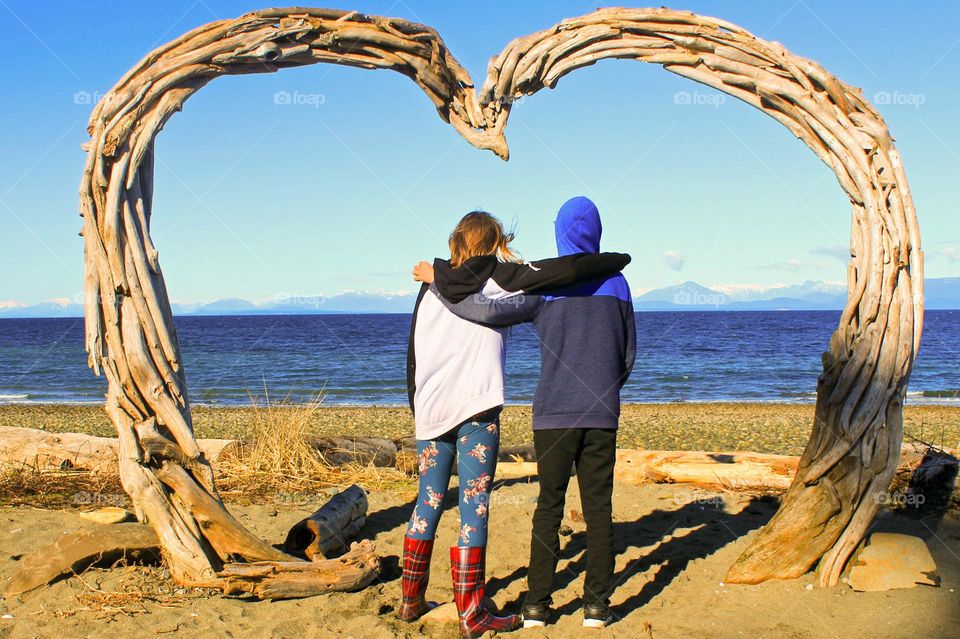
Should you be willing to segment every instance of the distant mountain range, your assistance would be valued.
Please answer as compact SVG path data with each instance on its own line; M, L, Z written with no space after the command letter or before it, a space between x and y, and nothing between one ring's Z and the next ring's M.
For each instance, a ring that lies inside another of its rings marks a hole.
M846 298L845 283L807 281L797 285L769 287L731 285L708 288L690 280L677 285L652 290L634 298L636 311L792 310L840 310ZM174 315L187 316L215 315L369 313L410 313L416 300L414 293L347 292L332 296L309 296L283 297L259 303L237 298L223 299L207 303L187 304L173 303ZM16 302L0 302L0 318L79 317L83 316L83 306L69 299L61 298L29 306ZM960 309L960 277L927 279L925 283L925 307L931 310Z

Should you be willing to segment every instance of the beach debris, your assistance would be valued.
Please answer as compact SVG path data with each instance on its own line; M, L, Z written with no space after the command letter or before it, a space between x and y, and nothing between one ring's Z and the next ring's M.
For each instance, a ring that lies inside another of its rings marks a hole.
M347 549L349 542L355 538L365 523L368 506L367 492L359 485L355 484L333 496L313 514L294 525L290 530L284 543L285 551L294 557L304 557L312 561L329 557Z
M584 523L585 521L583 514L578 510L574 509L570 509L569 513L569 517L572 522L577 523Z
M913 588L919 585L939 586L940 582L935 563L925 542L917 536L891 533L873 533L867 541L866 545L855 558L850 570L848 582L855 591L882 591L905 588Z
M117 472L119 446L117 438L101 437L78 433L55 433L37 429L0 426L0 462L41 470L68 470L83 469L107 472ZM196 442L208 460L216 461L225 447L234 441L227 439L201 439Z
M226 595L236 596L251 595L261 599L279 600L314 596L334 591L356 591L364 588L376 578L380 571L380 560L376 553L376 546L370 539L352 543L346 553L334 559L322 559L310 562L302 561L281 562L269 561L227 564L217 575L220 579L219 585Z
M122 523L133 518L133 514L129 511L123 508L117 507L105 507L94 511L82 512L78 514L80 518L97 524L106 525Z
M159 555L159 542L156 534L150 526L138 522L112 525L109 529L98 529L80 533L72 532L64 533L55 543L22 557L18 571L8 583L4 594L8 597L26 592L49 583L61 576L79 573L93 565L111 565L121 560L156 559Z

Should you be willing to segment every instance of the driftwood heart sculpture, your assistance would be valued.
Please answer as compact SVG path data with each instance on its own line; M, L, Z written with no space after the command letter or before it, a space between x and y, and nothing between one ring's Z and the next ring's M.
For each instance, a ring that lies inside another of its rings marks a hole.
M80 196L86 259L86 338L90 366L108 377L106 407L120 435L120 474L140 516L155 527L174 576L183 583L210 582L221 559L237 556L250 560L289 559L248 532L222 508L210 468L194 441L185 379L170 306L149 228L153 189L153 140L168 118L207 82L221 75L259 73L323 62L403 72L421 87L442 117L473 145L508 158L504 133L513 100L555 85L566 73L610 57L652 62L747 102L782 123L833 169L853 208L847 304L824 357L811 438L781 508L730 570L728 581L750 582L801 575L819 562L820 584L834 585L878 509L897 464L902 434L902 400L922 330L922 255L916 214L900 159L883 119L861 94L814 63L725 21L667 9L603 9L513 41L492 61L480 92L433 28L405 21L331 9L267 9L202 26L149 53L96 105L89 124L90 140Z

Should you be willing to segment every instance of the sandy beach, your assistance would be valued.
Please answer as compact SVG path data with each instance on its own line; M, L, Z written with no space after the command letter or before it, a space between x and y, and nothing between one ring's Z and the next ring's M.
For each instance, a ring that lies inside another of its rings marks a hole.
M606 631L605 636L670 638L785 637L796 639L831 637L955 637L960 618L960 519L953 515L923 521L890 511L882 513L872 530L906 532L924 538L937 563L942 587L859 594L844 584L826 591L813 587L814 576L753 586L724 585L725 570L776 510L777 498L672 485L616 486L615 493L618 587L611 601L619 621ZM247 637L454 637L455 625L433 622L401 623L393 617L400 598L398 555L416 484L411 478L371 492L369 516L361 536L375 540L384 559L381 579L363 591L273 603L236 600L208 591L177 588L162 566L95 569L0 603L0 639L47 636L102 637L139 633L148 624L152 635ZM622 421L621 446L668 449L747 450L796 454L805 442L814 407L806 405L746 404L626 405ZM489 593L499 607L516 611L524 589L530 519L537 491L536 480L499 481L493 496ZM0 582L14 574L22 554L55 540L60 533L92 527L77 516L86 504L40 509L20 500L21 507L0 506ZM312 490L227 500L230 510L265 539L279 543L291 525L327 500L328 490ZM558 622L543 630L525 631L515 636L565 639L581 636L579 605L585 544L583 525L568 517L557 595ZM406 408L323 407L310 418L315 433L372 434L399 437L410 434L410 418ZM98 406L13 405L0 407L0 424L111 435L112 427ZM960 408L921 405L906 409L907 436L955 447L960 437ZM249 433L252 409L196 408L196 433L202 437L244 437ZM504 416L504 444L529 442L529 407L508 407ZM429 598L441 603L453 600L447 558L443 551L435 553ZM438 549L453 545L457 527L456 502L448 500L438 539ZM572 483L567 509L578 508L578 492Z
M960 619L960 600L955 589L960 583L960 520L919 521L885 513L873 529L903 531L924 537L937 563L943 586L875 593L856 593L844 584L832 589L813 588L814 576L753 586L724 585L724 571L776 508L775 502L732 493L721 494L679 486L646 485L640 487L616 486L615 495L618 587L611 601L620 620L602 633L609 637L670 639L748 637L808 639L863 637L947 639L955 636ZM398 554L411 504L409 495L373 493L364 536L375 539L384 560L380 581L362 591L271 603L228 599L218 594L176 588L161 567L94 570L0 603L0 632L0 637L12 639L53 636L86 637L147 636L153 636L202 637L446 638L456 636L455 625L423 622L404 624L393 617L400 598ZM524 589L531 512L538 486L524 480L501 485L493 494L488 593L499 607L515 610ZM19 556L63 532L89 527L73 510L0 509L0 580L14 573ZM559 621L543 630L526 630L508 636L561 639L585 636L578 616L585 543L582 525L569 520L573 533L564 538L556 605ZM229 506L242 522L269 540L281 540L289 526L316 506L306 501ZM440 603L453 600L445 548L455 542L457 520L454 501L447 502L433 561L429 598ZM578 507L576 487L568 494L569 507Z

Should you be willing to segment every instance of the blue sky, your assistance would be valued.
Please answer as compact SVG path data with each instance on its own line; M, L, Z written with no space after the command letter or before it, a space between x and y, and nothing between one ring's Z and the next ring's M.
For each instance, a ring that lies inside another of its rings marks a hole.
M627 276L638 291L692 279L704 284L770 284L843 279L851 211L832 173L782 126L746 105L654 66L625 61L607 61L564 77L554 91L545 90L515 106L507 130L511 161L472 148L441 120L420 90L401 74L319 65L267 75L220 78L203 89L170 121L158 139L154 235L172 299L182 301L338 293L345 290L413 290L408 273L415 260L445 254L445 237L461 214L475 208L490 210L518 229L517 246L528 260L554 255L551 221L558 206L571 195L586 194L597 201L605 222L604 247L633 254ZM93 102L149 50L203 23L266 6L259 2L43 2L0 0L0 49L3 59L0 105L0 299L32 303L55 297L78 298L82 289L82 246L76 196L84 159L85 124ZM901 150L918 208L929 277L960 275L960 128L955 124L960 100L960 8L953 3L845 3L786 0L759 2L688 2L673 7L721 17L816 61L875 101L878 95L894 96L880 107ZM487 60L511 40L602 5L584 2L487 2L460 9L455 2L367 1L332 6L423 21L437 28L457 58L481 84ZM292 104L276 104L277 93L293 95Z

